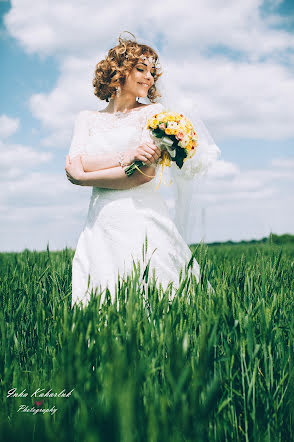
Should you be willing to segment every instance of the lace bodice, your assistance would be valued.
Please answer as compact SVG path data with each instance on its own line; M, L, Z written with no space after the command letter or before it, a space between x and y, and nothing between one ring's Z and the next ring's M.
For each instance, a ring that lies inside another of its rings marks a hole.
M112 114L98 111L83 110L78 114L75 122L73 138L71 144L69 152L70 158L81 153L93 154L122 151L133 148L144 142L152 142L149 131L146 127L147 119L164 108L161 103L156 103L131 110L126 113L120 112L116 112Z

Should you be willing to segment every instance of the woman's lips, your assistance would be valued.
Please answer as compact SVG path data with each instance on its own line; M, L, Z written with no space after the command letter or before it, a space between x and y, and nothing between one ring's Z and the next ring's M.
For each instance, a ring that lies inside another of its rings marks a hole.
M143 83L138 82L138 84L139 84L148 88L149 88L149 84Z

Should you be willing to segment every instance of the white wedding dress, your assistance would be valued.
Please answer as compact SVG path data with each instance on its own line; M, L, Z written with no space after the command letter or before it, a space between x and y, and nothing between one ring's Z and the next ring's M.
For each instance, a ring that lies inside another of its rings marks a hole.
M155 178L146 183L126 190L117 190L93 187L86 221L78 241L72 265L72 306L81 301L84 306L89 302L91 289L102 291L102 303L105 296L106 286L110 290L112 301L115 296L115 287L118 277L122 278L131 273L133 268L133 261L140 260L141 276L150 257L150 276L154 270L157 281L165 291L171 281L173 297L179 285L179 274L191 257L191 251L170 216L167 204L155 188L159 179ZM127 113L117 112L113 114L102 112L85 110L80 112L76 119L73 136L69 152L71 158L80 153L93 154L128 150L137 146L145 141L152 141L146 126L147 119L163 109L161 102L134 109ZM200 268L195 258L191 270L199 282ZM146 233L148 242L147 253L143 262L142 249ZM158 177L160 164L154 165Z

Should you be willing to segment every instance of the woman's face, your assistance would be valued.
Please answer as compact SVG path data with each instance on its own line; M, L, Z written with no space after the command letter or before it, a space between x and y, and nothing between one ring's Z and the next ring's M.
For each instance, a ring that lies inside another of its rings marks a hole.
M137 97L146 97L149 89L153 85L154 81L155 69L153 64L148 63L148 60L139 61L132 69L127 75L122 90L125 93L130 93Z

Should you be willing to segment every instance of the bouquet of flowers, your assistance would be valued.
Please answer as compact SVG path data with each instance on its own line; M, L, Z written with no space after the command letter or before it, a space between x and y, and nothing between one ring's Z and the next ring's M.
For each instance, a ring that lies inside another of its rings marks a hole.
M163 172L164 166L170 167L170 162L174 161L180 169L186 160L192 158L196 151L198 137L190 120L179 113L163 111L163 112L156 114L147 120L147 127L150 131L155 144L160 147L162 154L160 160L162 167L160 175L160 179ZM130 175L144 165L144 162L140 161L135 161L125 169L125 174Z

